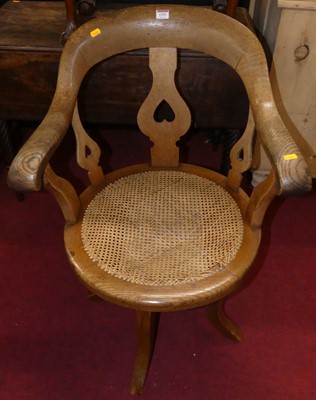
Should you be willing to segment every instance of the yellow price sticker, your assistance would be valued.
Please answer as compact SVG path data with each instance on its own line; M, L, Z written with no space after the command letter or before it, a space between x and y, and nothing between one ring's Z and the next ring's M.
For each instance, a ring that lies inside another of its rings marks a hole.
M294 153L290 154L288 154L284 155L284 160L293 160L298 158L296 154Z
M101 35L101 30L98 28L94 29L94 30L90 32L90 36L93 38L99 35L100 33Z

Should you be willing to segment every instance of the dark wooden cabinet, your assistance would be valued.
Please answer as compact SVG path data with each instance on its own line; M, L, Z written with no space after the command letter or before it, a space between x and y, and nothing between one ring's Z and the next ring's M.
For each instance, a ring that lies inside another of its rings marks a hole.
M62 49L60 37L65 18L64 4L60 2L23 1L23 2L7 2L2 6L0 16L0 119L13 120L28 120L37 121L42 119L48 108L52 98L57 78L58 65ZM200 127L211 128L226 128L241 129L245 124L248 112L248 101L243 85L235 71L217 59L183 49L179 55L178 85L183 96L197 111L193 116L195 124ZM125 55L119 55L95 67L84 80L81 90L87 94L85 101L80 103L80 109L84 120L91 122L118 124L134 124L136 116L136 111L148 92L151 84L151 73L148 67L147 54L143 51L136 51ZM247 24L251 22L245 9L237 9L237 18ZM122 114L120 110L127 107L128 111ZM206 96L205 93L211 92L212 96Z

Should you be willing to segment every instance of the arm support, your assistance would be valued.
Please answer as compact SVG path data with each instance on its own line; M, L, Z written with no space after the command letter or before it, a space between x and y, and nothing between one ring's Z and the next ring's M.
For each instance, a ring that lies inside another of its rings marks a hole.
M63 114L57 113L50 113L32 135L18 153L13 161L8 174L8 185L15 190L20 191L39 191L42 186L42 177L45 169L49 161L68 129L70 121Z
M284 125L278 113L271 110L273 112L267 112L267 116L258 116L257 121L257 132L260 136L261 142L270 160L277 179L278 189L278 194L286 195L303 193L311 189L311 174L303 156Z
M41 189L43 180L43 173L49 161L70 127L81 81L89 67L85 61L77 47L69 45L70 50L62 52L57 82L57 87L50 107L43 121L24 145L15 158L10 168L8 176L8 182L9 186L18 191L37 191Z
M257 132L260 137L261 142L269 158L276 177L277 189L277 194L285 194L283 195L303 193L311 189L311 174L303 156L294 141L284 124L275 105L265 58L264 54L261 47L255 46L257 39L253 38L249 46L249 51L245 51L238 64L236 69L243 81L248 94Z

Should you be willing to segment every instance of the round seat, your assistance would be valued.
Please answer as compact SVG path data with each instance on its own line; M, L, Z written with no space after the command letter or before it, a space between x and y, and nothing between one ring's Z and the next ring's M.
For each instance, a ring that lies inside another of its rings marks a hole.
M65 235L66 248L71 262L79 276L90 289L99 296L124 306L145 309L154 303L158 311L189 308L206 304L215 300L235 288L250 265L259 243L258 234L253 232L246 224L241 205L220 185L208 177L220 176L208 171L206 177L180 170L152 170L133 173L114 180L99 190L87 194L84 203L85 211L81 220L75 225L66 226Z
M224 268L234 258L240 247L243 236L243 225L241 213L236 203L225 190L208 179L179 171L150 171L125 177L107 186L91 201L85 212L81 232L84 247L89 256L101 269L118 278L137 284L159 286L179 285L183 283L192 282L209 276Z

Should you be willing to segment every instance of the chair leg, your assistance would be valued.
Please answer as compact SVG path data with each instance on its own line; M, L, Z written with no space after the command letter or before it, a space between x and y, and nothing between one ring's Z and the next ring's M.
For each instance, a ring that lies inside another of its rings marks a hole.
M224 334L230 338L234 340L241 341L242 339L242 334L241 330L238 325L233 322L227 315L224 308L224 301L222 300L212 304L208 306L208 317L212 324Z
M104 300L100 297L93 293L89 291L87 294L87 298L89 301L98 302L104 302Z
M142 393L147 374L153 354L159 323L160 313L152 312L147 312L137 311L137 347L136 358L134 366L133 375L130 390L131 394L139 395Z
M239 2L238 0L228 0L227 7L227 15L234 18L235 16L237 6Z
M62 44L65 44L68 39L77 27L76 14L76 0L64 0L66 12L66 26L65 30L66 31L61 34L61 40Z

